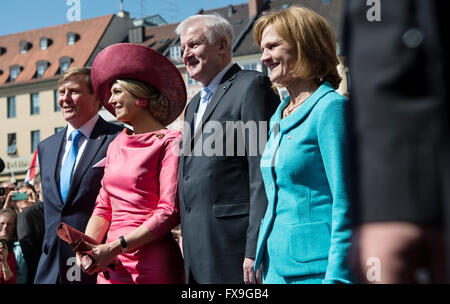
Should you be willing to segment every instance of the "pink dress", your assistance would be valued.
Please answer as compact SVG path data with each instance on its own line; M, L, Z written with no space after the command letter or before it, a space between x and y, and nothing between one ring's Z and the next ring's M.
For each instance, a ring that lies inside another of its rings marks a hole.
M107 242L112 242L143 225L160 238L141 247L118 256L123 266L118 267L115 271L109 270L110 280L106 279L101 272L98 276L97 283L103 284L134 283L159 283L164 284L177 283L184 284L184 271L183 260L179 246L174 240L170 232L179 222L179 210L177 186L178 180L178 165L179 161L178 146L181 135L178 131L170 130L162 130L155 132L133 135L125 128L109 146L106 158L105 171L100 192L97 199L93 215L103 217L111 223L107 235Z

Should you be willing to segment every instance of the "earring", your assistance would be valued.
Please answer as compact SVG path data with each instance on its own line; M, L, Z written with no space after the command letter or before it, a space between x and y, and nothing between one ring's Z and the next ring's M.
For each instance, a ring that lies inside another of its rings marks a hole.
M147 107L148 102L147 101L146 99L140 98L141 99L137 99L135 102L135 105L141 107Z

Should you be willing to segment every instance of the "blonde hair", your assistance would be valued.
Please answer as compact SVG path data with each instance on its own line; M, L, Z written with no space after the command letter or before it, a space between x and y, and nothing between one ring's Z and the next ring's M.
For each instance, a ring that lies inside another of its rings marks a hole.
M293 77L314 81L319 85L325 81L329 81L334 88L337 89L341 81L337 68L339 61L336 52L336 41L333 33L327 21L321 16L309 9L298 6L292 6L285 10L281 11L277 11L265 16L260 17L256 22L253 32L254 38L257 44L261 46L262 34L267 26L271 25L278 34L288 43L296 48L297 52L297 62L291 66L291 72Z
M136 98L142 98L148 100L148 109L154 118L160 122L164 121L169 115L169 104L167 99L155 88L142 81L133 79L120 79L115 81L125 89L133 96Z

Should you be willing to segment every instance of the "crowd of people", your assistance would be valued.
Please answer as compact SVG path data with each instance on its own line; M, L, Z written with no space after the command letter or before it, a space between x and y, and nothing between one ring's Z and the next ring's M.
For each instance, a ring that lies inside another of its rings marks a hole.
M367 147L383 153L394 153L389 144L402 144L390 137L381 114L396 120L399 108L383 99L384 110L377 109L377 98L392 97L380 87L370 96L364 96L363 71L375 78L375 68L365 67L361 60L361 49L367 50L360 25L363 3L349 1L346 11L346 24L348 60L355 76L349 100L335 91L341 83L334 35L325 18L306 8L295 6L261 16L254 25L253 36L262 53L261 60L270 72L268 76L256 71L244 70L232 62L232 27L227 20L217 15L193 15L179 24L176 31L180 38L183 62L190 77L203 84L202 90L187 103L184 81L176 67L165 57L151 48L131 43L121 43L107 47L96 56L91 68L77 67L67 70L58 82L59 105L67 127L38 144L39 171L32 183L3 183L2 209L0 213L1 254L0 283L64 284L69 283L128 284L132 283L187 284L259 283L278 284L412 283L417 281L417 269L429 269L429 282L448 282L444 236L447 221L436 219L440 210L450 212L442 200L430 209L439 211L414 217L414 211L423 210L396 194L389 182L396 168L389 158L374 165ZM439 139L444 146L436 154L448 169L448 112L440 111ZM83 246L66 243L56 232L63 222L85 240ZM436 176L427 171L439 183L437 200L448 199L448 173ZM123 128L105 121L97 114L102 106L132 128ZM381 265L376 279L366 276L369 258L377 258ZM184 112L184 133L166 127ZM415 0L402 0L394 4L382 3L392 9L413 8ZM430 91L430 98L445 110L445 93ZM230 122L259 126L252 136L243 128L228 128ZM281 101L273 85L285 86L290 95ZM395 97L408 96L393 81L385 90L397 90ZM354 112L380 122L368 127ZM197 149L212 146L215 153L192 153ZM398 20L387 14L385 24L395 27ZM175 241L172 230L181 225L180 242ZM374 55L380 62L390 57ZM439 7L427 4L428 12ZM255 145L265 147L255 154ZM80 275L73 275L75 265ZM390 154L398 162L403 160Z

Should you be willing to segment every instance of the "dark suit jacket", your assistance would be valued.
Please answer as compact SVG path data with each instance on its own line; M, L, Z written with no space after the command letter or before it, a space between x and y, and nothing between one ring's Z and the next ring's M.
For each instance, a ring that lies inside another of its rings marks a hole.
M95 283L96 277L81 272L81 282L77 281L77 273L74 269L75 261L75 255L70 246L57 237L56 230L59 223L64 222L81 231L85 230L88 221L92 213L99 190L104 172L104 167L92 168L95 164L104 158L109 144L122 129L122 127L106 122L100 117L93 129L82 156L73 175L70 188L65 203L63 203L60 195L57 168L58 156L68 127L44 140L38 146L38 154L42 184L42 190L44 198L45 233L41 256L35 279L35 283L53 284L58 282L65 283ZM75 281L70 280L75 277Z
M279 103L279 98L271 88L270 80L259 72L242 70L235 64L227 71L210 101L203 116L201 124L204 128L212 127L209 131L201 130L193 135L194 115L198 107L200 96L196 94L187 107L184 121L192 127L183 131L183 154L180 159L179 185L181 224L186 275L188 282L190 271L198 283L243 283L243 275L242 266L244 257L254 258L260 221L264 215L267 204L267 200L260 171L260 158L266 141L267 127L258 129L257 134L242 136L240 131L230 129L225 131L228 122L242 121L251 125L253 121L257 127L260 121L268 122ZM205 155L207 148L222 152L223 156L217 153L212 156ZM260 138L260 131L265 137L259 141L260 148L252 141ZM224 129L223 134L217 129ZM234 155L227 155L227 151Z
M448 36L445 29L449 19L443 1L399 0L381 2L380 21L369 22L366 18L366 13L369 8L364 1L353 0L347 2L345 13L344 50L349 64L351 80L350 103L354 108L354 127L356 135L355 150L357 162L358 184L353 213L353 222L357 225L368 222L381 221L410 221L424 224L439 225L444 217L450 218L449 214L445 215L443 201L450 202L450 194L448 184L450 176L449 140L448 57Z
M45 231L44 218L44 209L42 201L37 201L36 203L26 209L22 212L18 214L17 221L17 232L18 238L23 255L28 267L28 276L27 283L32 284L33 283L41 253L42 245Z

